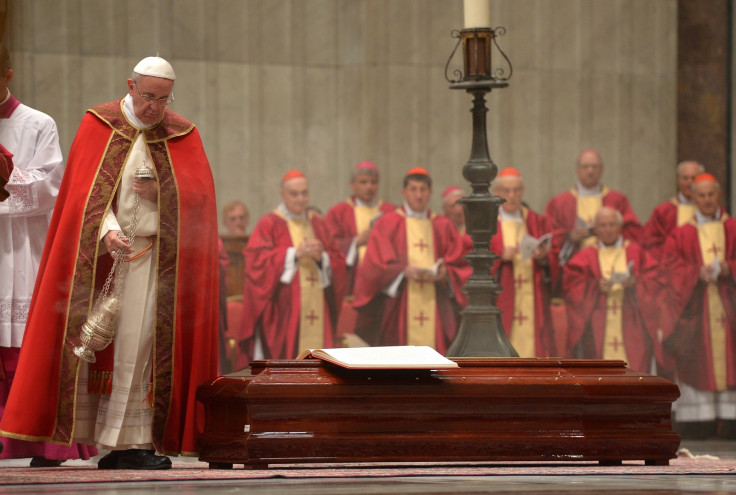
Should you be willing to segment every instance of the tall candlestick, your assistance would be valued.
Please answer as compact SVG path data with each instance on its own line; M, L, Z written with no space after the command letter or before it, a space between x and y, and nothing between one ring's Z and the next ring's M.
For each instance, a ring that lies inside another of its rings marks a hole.
M464 29L477 28L490 28L490 0L464 0Z

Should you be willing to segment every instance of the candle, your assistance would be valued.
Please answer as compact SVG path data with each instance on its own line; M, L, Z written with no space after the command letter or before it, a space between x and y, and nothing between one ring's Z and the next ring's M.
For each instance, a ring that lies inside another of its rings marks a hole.
M490 0L464 0L464 29L477 28L490 28Z

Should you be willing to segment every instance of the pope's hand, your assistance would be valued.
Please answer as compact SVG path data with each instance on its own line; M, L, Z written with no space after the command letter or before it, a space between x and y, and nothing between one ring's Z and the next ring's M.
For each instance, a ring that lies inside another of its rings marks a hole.
M121 231L115 230L111 230L104 236L102 240L110 254L114 257L116 251L121 250L128 255L134 251L133 247L127 244L126 239L127 239Z
M142 198L152 202L157 202L158 192L158 185L156 180L152 179L147 179L133 178L133 191L139 195Z

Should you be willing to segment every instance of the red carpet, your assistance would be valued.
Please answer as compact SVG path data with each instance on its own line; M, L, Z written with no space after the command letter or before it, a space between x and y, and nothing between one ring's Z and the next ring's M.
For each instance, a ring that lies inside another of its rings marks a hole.
M515 463L431 464L398 465L394 464L292 465L277 465L267 470L244 470L240 464L231 470L221 470L209 469L207 463L174 460L174 468L166 471L98 470L94 466L47 468L7 467L0 471L0 485L124 482L149 481L258 479L273 478L334 478L440 476L551 476L582 475L651 475L736 474L736 465L732 459L728 461L704 458L679 458L671 461L670 466L646 466L641 463L625 463L620 466L601 466L591 463Z

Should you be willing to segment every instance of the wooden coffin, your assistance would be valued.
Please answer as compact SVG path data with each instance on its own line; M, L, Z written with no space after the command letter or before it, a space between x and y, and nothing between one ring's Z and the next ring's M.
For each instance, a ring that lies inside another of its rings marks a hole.
M206 428L200 439L200 459L222 469L241 463L252 469L278 463L525 461L598 461L609 465L631 460L642 460L649 464L666 465L675 455L681 439L671 428L671 406L680 394L677 386L663 378L632 371L621 361L543 359L457 359L460 368L441 370L350 370L312 359L301 361L257 361L248 369L221 377L199 388L198 397L206 409Z

